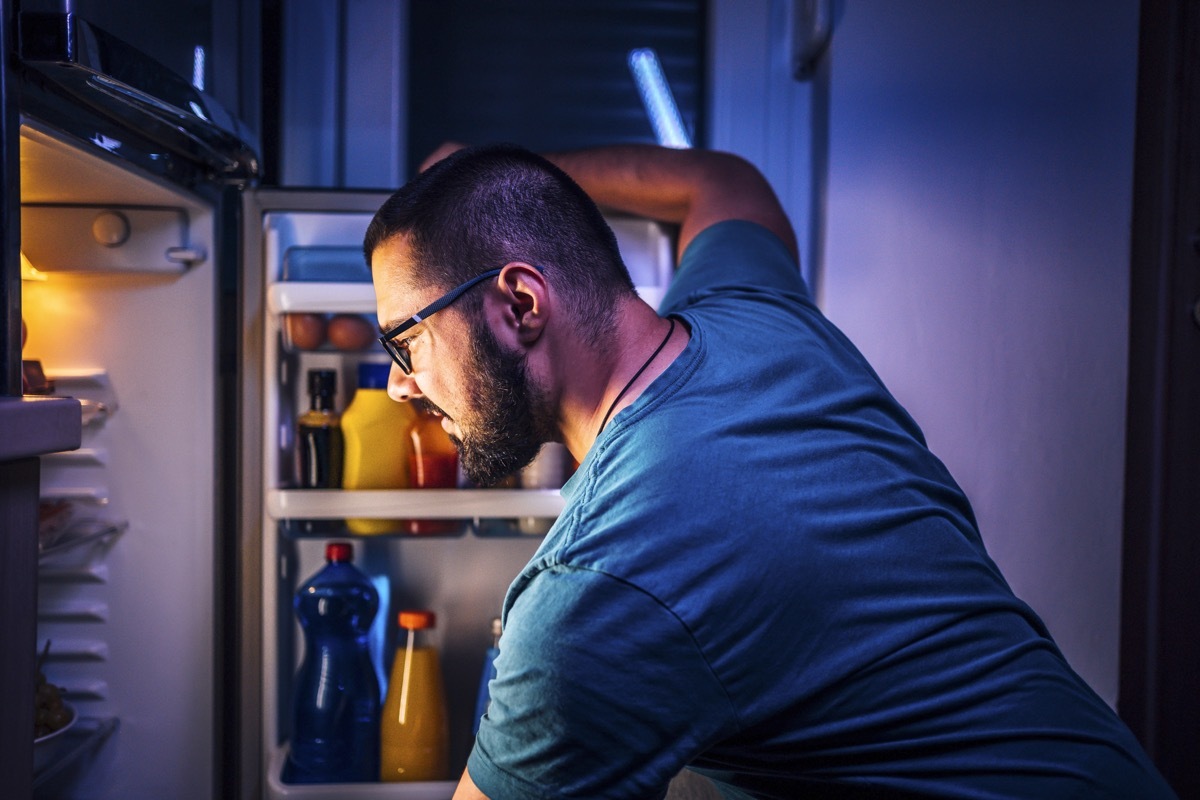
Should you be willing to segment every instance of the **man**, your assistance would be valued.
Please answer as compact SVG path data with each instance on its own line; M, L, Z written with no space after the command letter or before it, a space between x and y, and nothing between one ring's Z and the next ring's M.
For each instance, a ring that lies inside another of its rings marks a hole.
M423 398L441 412L471 477L487 483L527 463L543 441L562 440L581 465L565 488L565 511L504 599L504 630L490 704L455 798L657 798L685 766L711 778L727 797L1168 797L1172 794L1127 729L1066 663L1036 615L1013 595L984 549L968 500L860 354L818 311L799 275L793 231L767 182L746 162L726 154L630 146L553 155L549 162L517 148L463 148L432 165L383 205L365 236L384 341L395 361L388 390L396 400ZM680 266L659 314L636 298L612 236L593 203L679 224Z

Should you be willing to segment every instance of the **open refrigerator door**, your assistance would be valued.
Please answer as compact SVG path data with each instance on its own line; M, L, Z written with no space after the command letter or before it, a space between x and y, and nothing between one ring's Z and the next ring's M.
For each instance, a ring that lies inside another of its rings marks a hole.
M217 633L214 627L217 362L214 343L217 306L213 206L198 196L91 152L29 119L21 127L22 252L27 263L22 282L22 308L29 335L24 349L29 390L80 400L83 420L82 447L42 457L37 624L40 669L73 711L70 730L39 743L35 751L35 793L41 796L131 797L151 795L164 785L188 785L206 796L212 790Z

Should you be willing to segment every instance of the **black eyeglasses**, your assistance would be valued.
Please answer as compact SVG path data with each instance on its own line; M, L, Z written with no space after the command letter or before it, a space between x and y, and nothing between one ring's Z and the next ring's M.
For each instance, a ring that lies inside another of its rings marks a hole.
M393 328L385 332L377 338L396 363L406 375L411 375L412 370L411 357L407 345L407 339L396 341L396 338L419 323L448 306L477 284L491 277L498 275L502 270L497 268L485 272L456 287Z

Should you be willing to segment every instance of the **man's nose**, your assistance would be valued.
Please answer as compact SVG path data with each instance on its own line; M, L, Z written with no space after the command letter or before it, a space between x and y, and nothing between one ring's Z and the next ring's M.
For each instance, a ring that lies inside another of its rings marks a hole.
M410 375L406 375L398 365L393 363L389 374L388 387L388 394L390 398L398 402L408 401L415 398L422 397L419 387Z

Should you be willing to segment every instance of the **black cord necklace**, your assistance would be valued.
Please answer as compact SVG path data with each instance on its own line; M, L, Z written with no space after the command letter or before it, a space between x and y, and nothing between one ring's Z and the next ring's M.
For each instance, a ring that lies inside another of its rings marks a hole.
M624 387L618 394L609 407L597 431L596 438L600 435L619 401L662 350L672 336L675 325L675 319L669 318L670 326L666 336L656 349L637 371Z

